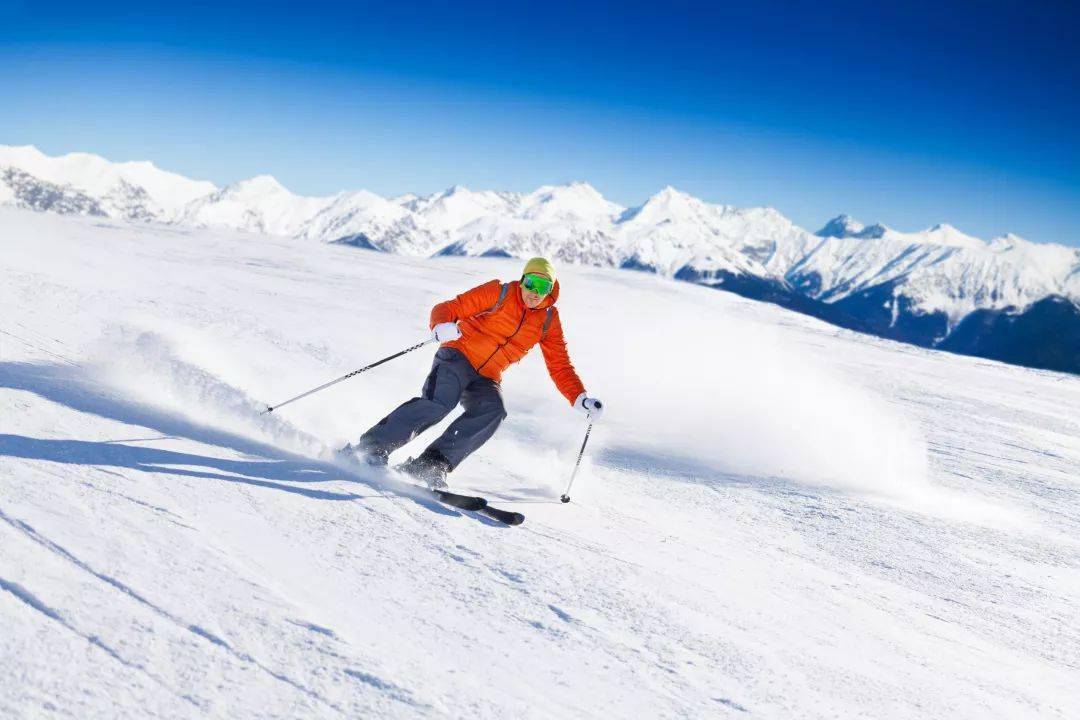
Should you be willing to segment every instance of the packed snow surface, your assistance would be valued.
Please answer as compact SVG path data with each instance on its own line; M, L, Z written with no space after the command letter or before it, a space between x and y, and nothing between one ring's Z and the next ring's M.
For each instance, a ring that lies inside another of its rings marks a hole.
M495 438L453 473L453 487L526 514L526 523L514 529L422 499L398 478L341 468L323 458L418 390L431 360L431 346L266 416L258 410L424 339L431 304L489 279L517 277L519 261L493 258L411 258L295 239L0 210L0 715L16 717L340 717L601 718L675 717L1072 718L1080 711L1080 379L892 344L699 286L624 271L564 267L560 305L573 359L589 391L606 402L568 506L557 502L581 442L586 422L556 393L536 353L504 376L509 417ZM689 214L701 210L672 194L667 200ZM418 452L436 428L393 457Z

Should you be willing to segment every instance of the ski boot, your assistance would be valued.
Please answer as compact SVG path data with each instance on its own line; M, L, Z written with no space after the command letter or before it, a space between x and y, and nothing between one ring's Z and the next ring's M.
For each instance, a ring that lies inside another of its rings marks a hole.
M408 460L395 468L400 471L427 485L431 491L447 490L448 486L445 478L451 469L450 464L443 455L436 450L428 448L419 456Z
M362 439L356 445L348 444L337 451L337 455L347 461L364 464L374 467L386 467L388 463L389 453L386 449L372 444L366 443Z

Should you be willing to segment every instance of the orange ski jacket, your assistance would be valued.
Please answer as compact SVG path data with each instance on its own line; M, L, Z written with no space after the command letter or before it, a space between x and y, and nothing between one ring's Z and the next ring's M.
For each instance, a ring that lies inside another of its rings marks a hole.
M452 347L463 353L479 374L499 383L503 371L510 365L519 361L534 346L539 343L549 374L558 389L572 405L585 389L570 360L558 312L554 306L559 294L558 280L548 297L535 309L528 309L522 300L518 280L508 283L504 294L501 281L493 280L434 306L430 316L430 327L446 322L457 322L462 335L459 339L443 343L441 347Z

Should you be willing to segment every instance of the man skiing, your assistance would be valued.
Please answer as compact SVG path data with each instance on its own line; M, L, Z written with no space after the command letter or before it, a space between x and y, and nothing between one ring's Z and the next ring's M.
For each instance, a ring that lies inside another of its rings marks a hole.
M573 407L597 420L602 411L602 403L588 395L569 358L558 311L554 306L560 292L553 265L542 257L527 261L520 280L504 283L493 280L437 305L431 311L430 326L441 345L419 396L405 402L367 431L354 446L345 446L344 451L361 455L371 465L387 465L389 454L447 416L460 402L466 411L417 457L410 459L398 468L435 489L446 488L446 475L490 438L506 416L500 385L502 372L539 343L549 373L556 386Z

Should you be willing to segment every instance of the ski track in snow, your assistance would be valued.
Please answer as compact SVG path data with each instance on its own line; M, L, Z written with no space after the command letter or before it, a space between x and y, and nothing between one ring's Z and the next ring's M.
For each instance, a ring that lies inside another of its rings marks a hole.
M589 388L608 402L568 506L557 501L585 430L532 356L505 376L510 417L496 438L455 472L456 491L481 493L529 518L517 529L429 501L390 476L340 467L321 458L417 391L431 358L423 350L268 416L261 408L418 341L431 303L451 291L516 273L516 262L497 259L416 260L278 238L134 227L0 210L0 302L0 367L0 713L20 717L875 717L1068 718L1080 715L1080 379L939 353L868 338L728 294L623 272L565 268L563 310L573 358ZM650 327L650 338L624 337L636 321Z

